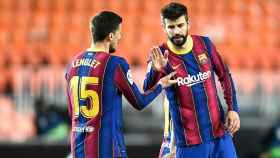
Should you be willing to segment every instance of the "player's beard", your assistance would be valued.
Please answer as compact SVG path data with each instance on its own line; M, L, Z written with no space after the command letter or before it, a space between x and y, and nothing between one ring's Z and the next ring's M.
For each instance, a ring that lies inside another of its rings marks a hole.
M175 45L179 47L182 47L180 46L184 45L185 41L186 43L187 37L188 36L180 35L176 35L172 37L169 37L170 41Z

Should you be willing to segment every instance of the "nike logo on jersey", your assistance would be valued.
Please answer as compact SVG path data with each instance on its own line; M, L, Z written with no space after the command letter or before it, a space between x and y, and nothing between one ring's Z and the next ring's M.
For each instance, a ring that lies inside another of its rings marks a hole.
M182 65L180 64L179 64L175 66L172 66L173 70L179 69L178 68Z

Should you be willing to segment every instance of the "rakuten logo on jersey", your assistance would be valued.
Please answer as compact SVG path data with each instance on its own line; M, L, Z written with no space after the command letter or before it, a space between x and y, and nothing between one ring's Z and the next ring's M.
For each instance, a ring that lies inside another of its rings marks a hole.
M211 76L211 71L206 71L208 72L199 72L198 74L194 75L188 75L188 76L184 78L182 77L178 77L177 80L178 86L185 85L189 87L199 83L203 82Z

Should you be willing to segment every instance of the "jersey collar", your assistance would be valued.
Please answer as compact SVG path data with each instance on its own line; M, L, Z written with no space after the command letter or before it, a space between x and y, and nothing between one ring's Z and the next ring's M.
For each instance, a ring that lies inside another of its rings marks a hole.
M175 54L180 55L186 54L190 52L191 52L191 51L193 47L193 40L191 36L189 34L187 37L186 43L183 45L187 45L183 47L185 48L183 49L179 49L181 50L176 49L173 44L172 44L170 40L167 41L167 45L170 50Z

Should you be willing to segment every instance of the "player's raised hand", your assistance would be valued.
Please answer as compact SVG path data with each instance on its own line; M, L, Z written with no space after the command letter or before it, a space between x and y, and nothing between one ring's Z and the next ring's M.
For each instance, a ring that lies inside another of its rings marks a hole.
M233 111L229 111L226 118L226 123L225 125L227 129L232 135L239 130L240 126L240 121L239 114L237 112Z
M159 71L166 66L168 59L168 52L169 51L165 50L164 55L162 53L159 47L154 47L151 49L151 53L152 65L155 70Z
M163 88L169 87L170 86L178 82L177 81L176 79L172 79L172 77L177 73L175 72L171 72L171 73L165 76L159 80L159 84L161 84Z

